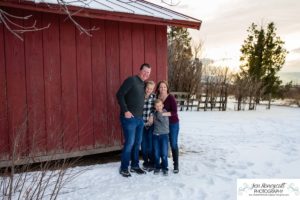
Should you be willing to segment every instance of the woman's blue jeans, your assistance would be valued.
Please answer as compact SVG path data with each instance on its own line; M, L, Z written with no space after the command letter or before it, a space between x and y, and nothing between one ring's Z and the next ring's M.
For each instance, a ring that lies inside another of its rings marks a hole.
M169 132L170 130L169 137L170 145L171 147L173 160L174 168L175 169L177 168L178 170L179 162L179 151L178 144L179 126L179 122L175 123L170 123L169 126Z
M139 149L141 145L143 129L144 127L144 123L142 117L138 117L126 118L123 116L121 116L120 119L123 131L124 137L124 146L122 151L121 160L121 170L127 170L129 165L130 159L131 161L131 168L138 168L139 166Z

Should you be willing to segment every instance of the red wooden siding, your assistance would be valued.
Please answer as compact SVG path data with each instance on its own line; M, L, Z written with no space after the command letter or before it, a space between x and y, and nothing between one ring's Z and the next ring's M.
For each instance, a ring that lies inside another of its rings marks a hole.
M93 97L93 102L94 132L95 142L94 140L95 147L104 147L109 143L109 139L110 135L108 133L108 122L107 113L111 111L107 106L107 79L106 75L108 70L110 70L106 68L105 45L106 47L105 40L105 29L104 22L100 20L91 20L91 27L98 27L100 31L96 31L91 39L92 59L92 63Z
M133 66L132 45L133 47L132 40L132 33L131 24L129 23L121 22L119 26L120 48L120 81L122 82L129 76L133 75Z
M107 21L105 22L106 42L106 59L107 75L106 73L107 79L107 108L108 126L109 128L107 134L110 134L109 146L120 145L121 141L121 136L119 118L119 109L117 106L116 93L120 85L120 68L119 63L120 65L119 56L119 31L118 22Z
M81 34L77 29L76 31L77 55L77 72L78 82L77 80L78 86L78 107L79 129L79 143L80 149L85 149L93 147L94 140L93 135L93 115L92 108L93 110L92 91L92 80L91 57L91 48L90 37L85 34ZM77 20L80 25L89 29L89 19L81 18Z
M155 26L153 25L146 25L144 26L145 42L145 62L150 64L151 66L151 75L149 79L154 81L157 82L157 78L156 73L157 73L156 60L156 37Z
M43 32L39 31L28 34L25 34L25 55L26 77L26 89L28 117L28 134L29 150L32 155L41 154L45 154L46 150L46 141L45 118L45 108L44 87L43 64L42 33ZM34 19L38 20L37 21L37 26L41 26L41 13L30 13L28 12L24 15L28 15L32 14L34 18L25 21L25 26L30 26L34 23Z
M62 128L61 91L61 77L60 56L59 33L59 15L50 14L48 15L44 15L43 20L44 27L45 26L50 23L51 25L49 29L43 31L43 44L44 64L45 98L46 121L47 139L47 147L48 151L53 152L60 152L62 149L62 138L63 134L62 132Z
M7 157L9 150L8 126L7 115L7 109L6 80L5 59L5 55L4 48L5 47L4 42L4 32L3 25L1 22L0 27L0 160L8 159L7 158Z
M60 38L61 60L61 70L62 92L62 118L63 123L62 127L63 133L63 144L64 152L68 152L78 150L78 125L77 90L77 78L76 49L76 45L75 28L70 21L65 21L65 17L61 15L60 20Z
M143 24L133 24L132 27L132 43L133 61L133 74L137 74L139 71L141 64L143 64L145 61L145 56L144 37L144 31Z
M156 76L157 80L167 80L167 39L167 27L163 26L156 26L156 46L157 52L156 50L157 60L157 69Z
M92 38L80 33L70 21L66 21L64 16L37 12L31 13L37 21L37 26L45 26L51 24L50 28L42 31L24 34L24 42L18 39L0 24L0 160L7 160L9 155L13 148L12 142L19 137L18 142L22 154L29 153L36 155L50 155L64 153L82 152L86 150L102 149L122 146L122 137L119 119L119 108L116 98L116 93L122 83L127 77L137 73L141 64L147 61L152 67L152 73L150 79L156 81L167 78L167 53L166 26L159 26L83 18L76 18L85 27L96 27L100 29L94 32ZM13 14L24 15L22 11L14 10ZM32 21L19 21L28 26Z
M5 39L5 44L6 68L7 88L8 110L9 133L10 141L10 148L11 152L15 152L15 156L22 155L28 152L28 148L27 125L28 121L27 113L26 90L26 81L24 47L24 43L13 35L6 29L4 29ZM10 12L18 16L23 14L23 12L10 10ZM17 20L19 21L14 21L17 23L23 24L23 21Z

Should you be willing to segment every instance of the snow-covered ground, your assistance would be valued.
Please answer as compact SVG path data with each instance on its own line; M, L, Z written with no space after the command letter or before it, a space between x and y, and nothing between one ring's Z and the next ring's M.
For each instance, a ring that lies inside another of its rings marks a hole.
M118 173L120 162L83 167L87 170L65 187L58 199L65 200L124 200L134 200L138 199L149 200L162 200L169 199L184 200L188 199L195 200L222 200L227 199L236 200L236 182L238 178L300 178L300 108L293 108L278 106L272 106L271 110L266 110L264 105L255 111L230 111L222 112L216 111L200 112L194 111L180 112L180 136L179 140L181 149L180 160L180 174L170 173L168 177L153 174L139 175L133 174L132 178L123 178ZM172 162L169 158L170 169L172 170ZM76 170L84 169L78 166Z

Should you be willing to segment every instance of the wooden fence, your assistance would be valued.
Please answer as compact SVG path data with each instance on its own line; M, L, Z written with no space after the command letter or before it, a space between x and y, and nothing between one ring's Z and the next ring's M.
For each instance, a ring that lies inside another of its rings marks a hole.
M203 110L205 111L210 110L214 110L225 111L227 106L227 96L212 96L214 97L204 94L190 94L186 92L173 92L171 93L175 96L177 103L177 105L180 111L187 110L198 110L196 111Z

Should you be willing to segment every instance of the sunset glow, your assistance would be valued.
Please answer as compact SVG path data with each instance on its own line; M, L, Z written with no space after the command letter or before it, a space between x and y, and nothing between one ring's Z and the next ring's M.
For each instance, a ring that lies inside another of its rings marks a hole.
M253 23L259 25L265 26L270 22L274 22L277 29L276 33L285 43L285 47L289 53L286 58L286 64L283 66L282 71L291 72L300 72L300 25L299 21L300 17L300 1L296 0L267 0L263 1L257 0L216 0L212 1L198 0L181 0L177 6L168 6L159 0L153 0L152 2L172 9L198 19L202 20L202 25L200 31L190 30L193 40L198 41L200 40L204 42L204 47L202 57L213 59L219 64L228 66L234 69L238 69L239 65L240 49L244 39L247 37L247 28ZM177 1L172 1L176 3Z

